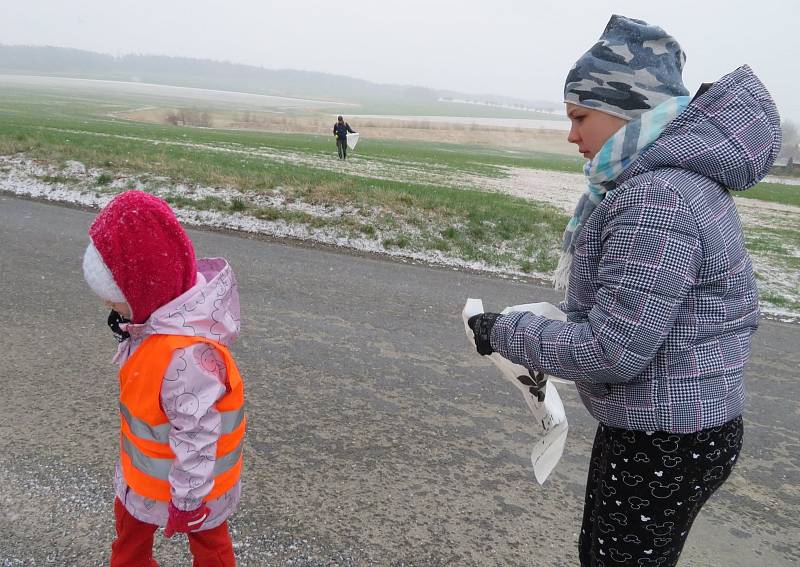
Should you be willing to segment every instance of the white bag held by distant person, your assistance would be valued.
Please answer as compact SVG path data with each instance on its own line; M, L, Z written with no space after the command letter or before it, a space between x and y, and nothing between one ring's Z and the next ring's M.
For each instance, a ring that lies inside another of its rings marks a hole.
M358 142L359 138L359 133L351 133L347 135L347 146L350 150L354 150Z
M535 419L537 432L542 436L534 445L531 455L531 459L536 479L542 485L562 457L568 430L568 424L563 405L554 383L564 381L541 374L532 376L528 369L508 360L496 352L488 356L492 363L499 368L504 378L518 388ZM501 314L528 311L551 319L566 320L565 314L551 304L544 302L507 307ZM474 335L468 324L470 317L484 312L482 299L468 299L461 314L469 343L475 350Z

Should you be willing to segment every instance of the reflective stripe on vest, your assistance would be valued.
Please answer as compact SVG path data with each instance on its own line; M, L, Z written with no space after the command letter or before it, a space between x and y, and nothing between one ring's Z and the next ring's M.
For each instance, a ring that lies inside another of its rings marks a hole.
M145 422L134 417L125 405L120 402L119 407L122 417L127 423L132 433L136 436L140 438L162 443L169 443L169 435L170 423L153 426L149 425ZM220 412L221 420L221 434L233 433L240 424L244 417L244 407L240 409L226 412Z
M158 479L168 481L170 472L174 458L166 458L152 457L148 456L137 448L130 440L123 435L122 438L122 450L125 452L132 463L138 470L148 475ZM213 471L214 477L218 476L232 468L238 461L241 456L243 445L243 440L236 447L233 451L216 460Z
M221 417L220 435L217 441L213 472L213 486L205 501L218 498L238 482L242 463L242 453L246 423L243 384L235 363L227 348L219 343L205 338L168 335L152 335L143 342L120 370L120 399L119 404L121 428L120 457L124 479L134 491L150 499L168 501L171 497L169 475L175 456L169 444L170 423L161 406L160 393L163 378L176 350L200 343L205 343L214 348L223 358L227 375L226 394L213 405Z

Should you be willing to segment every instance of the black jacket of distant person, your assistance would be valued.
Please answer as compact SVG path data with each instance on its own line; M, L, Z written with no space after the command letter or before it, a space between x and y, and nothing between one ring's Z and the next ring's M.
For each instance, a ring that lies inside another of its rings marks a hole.
M346 141L348 132L353 133L357 133L345 122L337 122L333 128L333 132L337 140L341 140Z

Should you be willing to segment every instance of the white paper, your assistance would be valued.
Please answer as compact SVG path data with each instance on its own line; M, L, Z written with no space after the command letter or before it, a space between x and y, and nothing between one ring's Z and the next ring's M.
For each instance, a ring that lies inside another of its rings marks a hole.
M348 148L352 150L355 148L358 142L359 138L359 134L357 133L349 133L347 136L346 140Z
M542 485L562 457L568 431L568 424L563 405L552 378L547 376L544 401L540 403L536 396L530 392L529 386L519 381L518 376L530 376L529 370L506 359L496 352L488 356L491 361L501 372L503 377L520 391L527 405L534 417L535 429L536 433L541 436L532 449L531 460L537 481ZM565 314L551 304L544 302L507 307L502 314L517 311L527 311L553 319L566 320ZM467 322L470 317L484 312L482 299L467 299L462 314L466 334L470 345L475 349L474 336Z

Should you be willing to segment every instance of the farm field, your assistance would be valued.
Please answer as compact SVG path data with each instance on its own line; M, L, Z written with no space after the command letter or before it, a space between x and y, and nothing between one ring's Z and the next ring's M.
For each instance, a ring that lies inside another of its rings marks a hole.
M556 264L563 228L584 187L580 158L568 154L564 131L502 126L503 121L475 124L416 118L412 121L375 117L352 120L363 137L346 162L337 159L330 129L336 113L347 111L326 101L265 97L243 99L200 89L137 90L121 85L117 89L65 82L27 84L16 79L0 92L0 191L98 208L122 189L138 188L160 195L174 205L187 223L315 242L406 259L548 281ZM736 198L758 277L766 313L791 320L800 314L800 211L798 186L765 182Z

